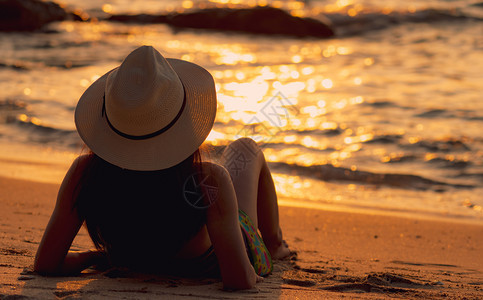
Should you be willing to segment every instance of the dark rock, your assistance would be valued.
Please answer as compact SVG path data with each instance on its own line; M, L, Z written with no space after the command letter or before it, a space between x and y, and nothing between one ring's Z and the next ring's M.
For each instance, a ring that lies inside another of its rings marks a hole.
M57 4L52 2L45 2L37 0L0 0L0 31L31 31L39 29L51 22L69 19L78 20L79 17L66 11Z
M230 31L257 34L290 36L297 37L310 37L325 38L334 36L334 31L328 24L314 19L294 17L285 11L271 7L255 7L253 8L234 9L224 8L213 8L178 14L162 15L112 15L107 19L113 21L143 23L165 23L177 29L204 29L220 31Z
M300 37L329 37L334 35L333 31L330 27L323 23L313 19L295 17L282 10L270 7L257 7L246 9L214 9L202 10L195 12L170 16L169 20L169 24L175 27L182 28L195 28L212 29L245 32L259 34L278 35L276 34Z

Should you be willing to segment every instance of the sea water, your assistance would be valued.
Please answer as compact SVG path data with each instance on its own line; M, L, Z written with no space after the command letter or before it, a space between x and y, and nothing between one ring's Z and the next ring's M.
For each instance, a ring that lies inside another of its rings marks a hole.
M34 163L37 169L47 166L38 180L60 180L71 159L81 152L82 144L75 130L73 114L78 98L92 82L119 64L130 51L143 44L153 45L165 56L192 61L208 69L215 79L218 96L218 110L215 125L207 141L216 150L237 137L248 136L256 140L263 149L272 170L282 204L349 210L364 209L396 213L442 217L483 222L483 71L483 4L476 1L380 1L376 0L300 1L254 1L248 0L224 1L67 1L61 4L97 20L89 22L63 22L51 24L43 31L23 33L0 33L0 158L4 167L0 174L10 176L29 173L28 165ZM293 15L331 20L337 37L326 39L298 39L280 36L256 36L248 34L193 30L175 30L164 24L127 24L103 21L106 13L163 13L225 5L245 7L259 4L276 6L290 11Z

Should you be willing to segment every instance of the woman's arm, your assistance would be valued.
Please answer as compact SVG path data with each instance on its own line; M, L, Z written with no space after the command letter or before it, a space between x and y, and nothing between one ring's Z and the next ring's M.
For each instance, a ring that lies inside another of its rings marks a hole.
M75 200L75 191L78 183L87 164L88 156L81 156L74 161L64 179L59 190L56 205L39 246L35 259L34 266L34 270L39 273L45 275L65 275L78 273L84 269L97 262L102 258L102 254L96 251L91 251L80 253L67 253L83 222L79 217L74 206Z
M230 176L227 170L221 166L207 163L203 163L203 170L204 176L213 176L216 182L216 188L218 189L217 200L207 209L207 226L210 238L214 248L219 263L223 284L225 289L249 289L254 287L256 283L262 279L255 272L249 260L243 239L238 219L238 208L236 196Z

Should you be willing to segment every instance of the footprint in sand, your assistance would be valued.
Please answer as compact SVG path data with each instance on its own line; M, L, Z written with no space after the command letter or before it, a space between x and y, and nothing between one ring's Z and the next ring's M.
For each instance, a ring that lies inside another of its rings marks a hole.
M288 284L293 285L304 287L308 287L315 286L316 284L316 282L312 280L301 280L297 279L283 278L284 283Z

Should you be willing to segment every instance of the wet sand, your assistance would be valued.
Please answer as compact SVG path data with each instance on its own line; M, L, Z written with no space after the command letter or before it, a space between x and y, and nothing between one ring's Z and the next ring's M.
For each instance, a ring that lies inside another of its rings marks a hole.
M282 226L286 240L297 255L295 259L276 262L274 272L253 290L238 292L223 292L221 282L212 279L194 280L134 274L113 270L101 272L90 269L76 277L42 277L31 272L35 252L55 202L58 185L34 182L0 177L0 300L15 295L26 296L16 299L89 298L133 298L140 299L163 298L176 299L203 298L226 299L259 298L296 298L303 299L326 298L453 298L477 299L483 297L483 225L428 220L356 213L338 212L288 207L280 207ZM83 228L73 244L72 249L83 251L93 247Z

